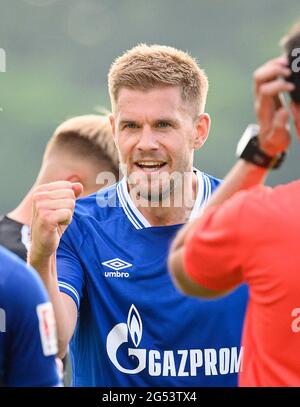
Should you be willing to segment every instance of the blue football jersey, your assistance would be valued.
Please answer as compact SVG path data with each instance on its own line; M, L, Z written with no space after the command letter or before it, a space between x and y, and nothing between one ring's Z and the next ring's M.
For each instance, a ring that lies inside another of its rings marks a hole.
M246 287L241 287L232 294L221 299L207 301L185 296L174 287L167 269L167 258L170 246L181 225L152 227L135 206L128 192L125 178L120 183L78 201L72 222L62 237L57 256L58 277L60 290L72 297L78 308L79 314L76 329L70 345L74 386L236 386L237 374L241 366L242 352L240 346L241 332L247 297ZM198 191L191 217L196 216L220 181L197 170Z
M53 312L44 287L37 273L28 267L24 262L4 248L0 246L0 385L5 386L59 386L59 380L56 367L55 356L57 349L56 333L53 321Z

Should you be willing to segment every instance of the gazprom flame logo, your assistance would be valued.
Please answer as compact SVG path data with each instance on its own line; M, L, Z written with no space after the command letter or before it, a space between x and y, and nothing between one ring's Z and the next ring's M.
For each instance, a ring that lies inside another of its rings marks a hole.
M129 310L127 321L127 323L120 323L114 326L114 327L109 333L107 337L106 347L108 355L111 361L119 371L129 374L136 374L142 371L146 366L146 349L137 349L140 343L142 338L142 334L143 330L142 321L138 311L134 305L132 304ZM132 356L137 358L138 362L138 366L133 369L127 369L122 366L119 362L117 358L117 352L121 345L128 343L130 338L135 347L136 348L132 348L128 347L128 356L131 357Z
M133 305L132 304L128 314L127 325L132 340L135 346L138 347L142 337L142 321L138 312L135 306Z

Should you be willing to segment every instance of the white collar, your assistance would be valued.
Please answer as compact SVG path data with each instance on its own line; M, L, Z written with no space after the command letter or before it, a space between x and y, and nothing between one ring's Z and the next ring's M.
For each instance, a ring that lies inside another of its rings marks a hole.
M152 226L148 221L143 215L137 208L133 202L128 191L127 187L126 176L117 184L117 192L119 200L124 211L126 215L130 221L136 229L148 228ZM198 169L194 168L197 178L197 194L195 202L190 217L192 219L198 216L202 209L203 209L211 194L211 184L208 176L200 171Z

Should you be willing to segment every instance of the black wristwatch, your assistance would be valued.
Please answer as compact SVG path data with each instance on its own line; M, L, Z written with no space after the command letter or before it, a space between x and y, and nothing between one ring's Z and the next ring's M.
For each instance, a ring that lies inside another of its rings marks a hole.
M260 149L258 136L259 132L259 126L256 124L250 124L246 129L241 138L237 146L236 153L238 157L254 164L261 167L269 169L278 169L284 160L287 153L283 152L273 157L268 155Z

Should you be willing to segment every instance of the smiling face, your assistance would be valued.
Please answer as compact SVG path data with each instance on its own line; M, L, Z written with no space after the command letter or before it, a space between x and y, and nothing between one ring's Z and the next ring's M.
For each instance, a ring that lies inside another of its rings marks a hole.
M209 128L209 117L205 113L196 118L193 114L193 108L189 103L182 100L180 87L155 87L150 90L140 90L125 88L120 89L111 121L115 141L118 148L121 163L126 169L126 173L130 180L135 179L134 184L138 183L140 194L143 198L160 200L169 195L172 189L172 184L170 180L175 173L185 174L192 171L193 159L193 150L201 147L207 137Z

